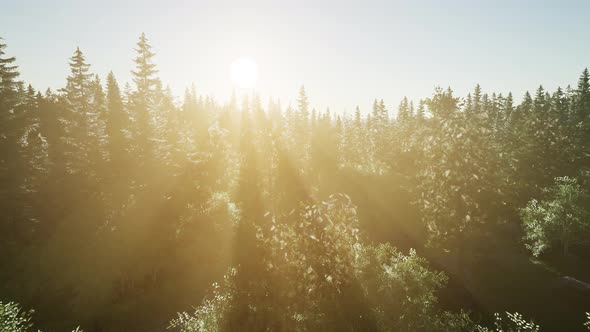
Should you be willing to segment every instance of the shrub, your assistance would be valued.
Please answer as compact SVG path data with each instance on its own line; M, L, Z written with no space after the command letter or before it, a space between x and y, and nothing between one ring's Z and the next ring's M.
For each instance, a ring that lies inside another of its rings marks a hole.
M13 302L4 303L0 301L0 332L30 332L34 331L33 327L32 318L33 310L26 311L22 309L19 305ZM77 328L71 332L83 332L78 326ZM38 330L37 330L37 332L42 332Z
M559 243L563 254L567 256L571 245L587 241L590 229L590 218L588 218L588 212L584 207L587 200L587 195L575 179L567 177L557 177L553 186L545 189L546 196L544 200L538 201L534 199L529 202L525 208L521 210L521 215L525 234L524 239L526 247L536 256L553 247L555 243Z
M25 332L30 331L32 327L31 318L33 311L25 311L16 304L12 302L4 303L0 301L0 331L5 332Z

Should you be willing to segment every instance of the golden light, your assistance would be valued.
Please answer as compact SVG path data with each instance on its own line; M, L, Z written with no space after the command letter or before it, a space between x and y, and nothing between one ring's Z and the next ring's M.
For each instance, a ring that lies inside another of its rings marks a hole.
M256 63L252 60L245 58L239 58L234 61L231 65L230 72L232 82L239 88L252 88L255 84L258 79L258 67Z

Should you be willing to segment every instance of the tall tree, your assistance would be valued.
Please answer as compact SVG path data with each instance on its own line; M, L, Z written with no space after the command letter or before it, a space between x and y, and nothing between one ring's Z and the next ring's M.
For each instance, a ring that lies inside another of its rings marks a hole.
M101 172L100 176L103 176L105 172L106 162L106 127L107 114L106 105L106 96L99 76L96 74L90 82L90 89L91 99L89 119L90 120L89 127L89 159L96 172Z
M129 126L129 118L124 106L119 86L112 70L107 77L107 89L106 102L107 112L105 128L107 139L107 148L109 160L114 171L119 172L126 163L127 155L126 149L128 145L126 131Z
M136 88L132 93L131 100L132 115L135 121L134 136L138 160L140 164L148 163L149 164L153 157L153 145L151 141L154 134L154 130L152 120L154 108L154 101L156 90L157 81L158 83L156 66L153 62L153 58L155 54L152 49L144 32L142 33L137 44L136 53L138 54L134 60L136 68L132 73Z
M301 86L297 100L297 112L295 118L295 126L294 130L295 134L295 138L298 142L296 149L295 148L297 158L301 161L307 161L309 157L309 152L311 135L310 126L310 120L309 103L305 88L304 86Z
M582 73L578 81L577 89L574 91L573 121L576 128L575 143L577 147L577 160L576 164L578 169L590 169L590 71L586 68Z
M14 57L5 57L5 50L7 45L1 41L4 39L0 37L0 109L2 112L3 120L6 114L11 112L16 104L17 100L17 91L20 83L17 79L19 75L18 68L14 63L17 59ZM6 122L2 121L3 125Z
M577 88L575 91L575 117L578 123L588 121L588 117L590 116L590 73L587 67L582 73L579 78Z
M22 134L26 109L18 106L20 102L19 91L23 85L17 79L19 75L18 68L14 63L16 57L5 57L5 45L0 37L0 184L0 208L4 211L0 217L0 228L1 244L7 244L15 238L14 232L20 216L21 185L23 180L19 174L24 165L21 145L19 141Z
M495 157L491 152L490 132L485 129L485 112L474 110L470 115L459 111L459 98L455 97L451 89L444 90L439 87L427 103L432 116L428 124L424 146L424 157L421 161L420 169L419 200L422 212L422 219L426 223L431 244L447 249L456 251L458 268L462 268L469 241L474 241L476 232L482 222L489 218L486 214L490 209L482 208L497 201L493 195L496 174L491 171L494 165L489 163Z
M68 159L67 166L70 171L78 173L84 170L88 170L87 165L89 160L90 138L90 104L91 100L90 81L91 75L89 72L90 65L86 63L86 59L79 47L75 51L69 62L70 70L70 74L67 79L66 87L62 90L64 94L64 103L66 104L67 110L63 115L66 126L67 134L66 138L68 146Z

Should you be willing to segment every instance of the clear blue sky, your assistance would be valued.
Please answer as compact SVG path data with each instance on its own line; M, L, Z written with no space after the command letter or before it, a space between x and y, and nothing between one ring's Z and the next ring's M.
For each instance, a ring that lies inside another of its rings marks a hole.
M225 101L231 93L232 85L229 76L229 66L238 57L249 57L258 63L260 74L257 89L266 101L269 95L280 98L284 106L295 98L299 86L305 83L312 105L319 109L352 110L356 104L366 111L374 98L383 98L390 109L395 108L404 94L413 99L428 96L436 85L450 86L461 96L479 82L485 91L512 92L518 97L541 84L550 89L575 83L584 67L590 66L590 1L499 0L493 1L348 1L152 1L13 0L4 2L0 14L0 34L8 45L7 54L16 56L23 79L40 89L63 87L68 72L67 61L77 45L84 51L93 71L104 77L112 69L121 83L130 80L134 45L141 32L145 32L157 53L156 61L162 78L180 96L186 86L194 82L198 90Z

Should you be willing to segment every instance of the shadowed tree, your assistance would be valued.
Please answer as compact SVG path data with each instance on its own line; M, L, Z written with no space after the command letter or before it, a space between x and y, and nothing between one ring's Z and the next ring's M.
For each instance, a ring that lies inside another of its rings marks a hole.
M156 66L153 62L153 58L155 54L144 33L142 33L140 37L135 50L137 54L134 60L136 68L132 73L136 88L131 94L130 99L132 115L134 122L133 136L135 148L135 156L139 165L150 165L154 157L153 152L154 145L152 140L154 137L154 127L152 118L154 110L154 102L156 86L158 80L156 76L157 73Z
M68 148L68 168L71 172L78 173L89 170L88 166L89 160L90 138L91 134L90 127L91 122L90 105L92 96L90 84L91 75L89 72L90 65L86 63L86 60L81 50L77 48L70 60L69 64L70 68L70 74L67 79L66 87L62 91L64 95L64 100L67 110L63 115L67 136L65 137Z

